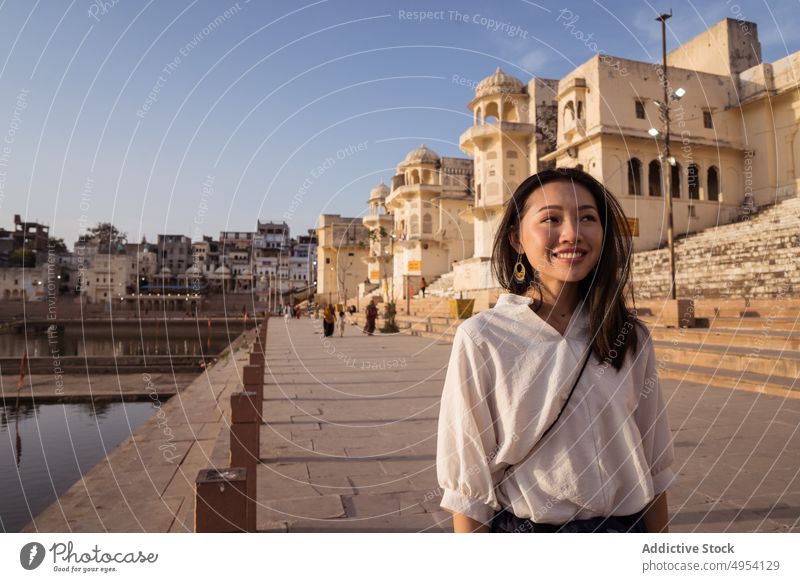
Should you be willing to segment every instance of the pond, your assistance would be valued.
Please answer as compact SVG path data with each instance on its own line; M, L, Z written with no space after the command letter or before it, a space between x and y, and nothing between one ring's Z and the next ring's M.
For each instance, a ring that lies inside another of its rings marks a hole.
M156 411L152 403L97 403L21 405L16 416L13 406L0 406L0 532L17 532L52 503L84 474L108 454Z
M170 328L149 326L141 329L137 326L131 326L83 330L79 322L66 328L60 328L49 331L7 331L0 334L0 357L20 357L27 347L29 358L44 357L56 354L63 356L114 356L137 355L183 355L200 356L217 355L229 345L241 332L241 328L226 330L221 327L213 333L203 330L174 327Z

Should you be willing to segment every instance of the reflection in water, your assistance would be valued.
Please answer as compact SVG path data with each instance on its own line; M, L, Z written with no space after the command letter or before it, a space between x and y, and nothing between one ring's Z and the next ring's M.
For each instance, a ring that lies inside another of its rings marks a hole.
M97 403L32 405L24 402L16 409L12 406L0 406L0 514L0 531L11 532L18 531L66 490L153 414L156 410L150 402L136 403ZM17 439L20 446L17 452Z
M230 339L223 333L211 335L210 331L200 334L196 331L157 328L148 332L127 328L121 331L115 330L112 336L109 329L82 334L80 327L74 329L18 333L13 331L0 333L0 357L18 357L27 348L30 358L68 356L183 355L202 357L218 355L235 337L233 330Z

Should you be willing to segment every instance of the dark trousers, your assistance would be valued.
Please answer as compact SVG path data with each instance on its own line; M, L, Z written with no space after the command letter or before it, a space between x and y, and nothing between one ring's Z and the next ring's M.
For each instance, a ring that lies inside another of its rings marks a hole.
M536 523L530 520L520 518L509 511L504 509L496 514L491 523L491 533L647 533L643 518L643 511L627 516L598 517L572 521L561 525Z

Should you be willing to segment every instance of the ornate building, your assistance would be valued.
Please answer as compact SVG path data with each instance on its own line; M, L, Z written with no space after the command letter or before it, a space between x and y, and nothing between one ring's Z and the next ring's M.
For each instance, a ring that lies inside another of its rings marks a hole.
M363 295L377 288L385 298L389 293L393 271L394 232L393 225L393 216L386 212L386 198L390 195L390 189L382 182L371 190L368 202L369 208L368 214L362 220L364 225L369 231L369 254L363 259L367 266L367 278L370 284L370 288L361 288Z
M395 298L405 298L407 292L415 293L423 276L428 282L452 270L454 263L473 255L473 229L463 216L473 201L473 163L468 159L441 157L425 145L410 152L397 167L397 172L392 181L392 188L384 206L394 217L393 294Z
M529 175L552 165L537 160L554 149L557 80L532 79L526 88L519 79L504 73L499 67L494 74L481 81L476 87L475 99L467 105L473 113L473 126L460 136L460 148L474 159L475 175L474 206L464 213L464 218L474 225L474 256L455 264L454 288L458 290L479 289L493 286L489 265L495 233L507 204L519 184Z

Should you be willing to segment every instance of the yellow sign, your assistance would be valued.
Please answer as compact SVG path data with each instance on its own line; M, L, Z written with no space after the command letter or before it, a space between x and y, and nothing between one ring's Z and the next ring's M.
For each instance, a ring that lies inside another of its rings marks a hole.
M417 260L418 261L408 261L408 265L407 266L409 273L414 272L420 272L421 270L421 261Z
M371 271L369 276L371 280L372 279L375 280L380 278L380 274L379 271Z
M629 228L633 236L638 237L639 235L639 218L632 218L628 217L627 219Z

